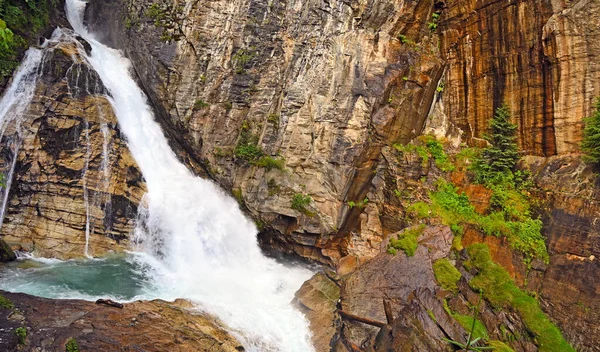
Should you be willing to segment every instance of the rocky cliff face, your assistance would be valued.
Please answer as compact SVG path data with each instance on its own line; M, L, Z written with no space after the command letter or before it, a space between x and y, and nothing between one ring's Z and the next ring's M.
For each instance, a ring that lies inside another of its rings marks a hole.
M133 62L134 68L174 142L187 152L186 158L201 161L213 179L234 193L253 215L269 226L261 238L266 244L327 263L336 263L347 251L347 239L356 229L357 209L350 209L346 203L362 201L383 147L395 141L408 141L420 132L430 109L444 67L437 53L437 40L426 25L436 8L433 1L314 2L222 1L181 2L119 1L90 3L87 19L92 30L104 34L105 41L124 50ZM294 196L312 199L301 207L292 207ZM364 248L372 256L380 238Z
M5 199L6 204L3 223L0 233L7 242L43 257L71 258L85 255L98 256L110 251L128 247L128 239L133 230L138 205L146 189L140 173L121 136L111 107L104 95L105 90L96 73L89 68L77 51L84 46L75 40L71 44L50 44L43 52L42 64L34 75L38 75L32 100L24 109L23 116L4 120L2 141L2 171L8 176L7 183L11 190Z
M441 51L448 65L445 78L446 116L463 131L466 138L480 137L485 133L494 108L504 103L508 104L519 126L519 141L521 149L527 154L548 156L578 151L581 138L582 118L590 114L593 101L600 89L600 68L595 59L600 53L600 3L590 0L564 1L536 0L532 1L516 0L507 1L491 0L447 0L441 24Z

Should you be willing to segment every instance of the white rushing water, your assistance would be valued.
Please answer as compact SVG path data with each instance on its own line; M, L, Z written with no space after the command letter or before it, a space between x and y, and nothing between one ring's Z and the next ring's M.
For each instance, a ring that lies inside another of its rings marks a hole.
M197 303L202 309L217 315L232 329L250 351L312 351L307 320L290 304L295 292L311 274L307 269L287 267L263 255L257 244L255 226L241 212L236 202L225 194L211 182L194 176L175 156L154 117L145 96L130 75L130 63L120 52L102 45L84 28L82 19L85 3L77 0L67 0L68 18L75 31L92 45L91 55L87 58L110 93L109 99L117 116L119 125L127 140L128 145L146 180L148 192L145 196L135 237L141 248L137 249L151 255L142 256L154 269L153 283L156 289L155 296L165 299L188 298Z

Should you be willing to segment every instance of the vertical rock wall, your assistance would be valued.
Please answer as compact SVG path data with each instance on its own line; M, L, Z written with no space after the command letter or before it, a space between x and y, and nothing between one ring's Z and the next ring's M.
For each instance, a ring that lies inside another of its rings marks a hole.
M58 45L46 50L32 101L27 108L23 119L11 121L1 139L3 173L9 175L16 145L18 145L8 201L0 233L7 242L42 257L72 258L87 255L98 256L110 251L126 248L133 229L138 205L145 191L141 173L121 137L112 108L104 96L106 92L98 76L78 55L75 43Z
M504 103L508 104L519 126L518 133L520 146L525 154L548 156L578 151L581 135L583 118L591 113L593 101L600 93L600 65L596 59L600 53L600 3L590 0L568 1L533 0L483 0L447 0L441 25L442 53L448 64L448 69L445 77L447 101L445 105L449 119L461 129L467 139L474 137L481 138L485 133L495 108Z

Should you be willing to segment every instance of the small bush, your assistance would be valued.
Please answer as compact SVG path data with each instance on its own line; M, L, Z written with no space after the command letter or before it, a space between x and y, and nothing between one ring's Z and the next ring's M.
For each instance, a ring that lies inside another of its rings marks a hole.
M390 239L390 242L388 246L388 253L396 254L396 250L403 250L408 257L412 257L415 253L418 246L418 238L422 233L426 225L420 225L414 228L406 229L397 235L397 239ZM394 250L390 252L390 248Z
M234 155L239 158L243 159L247 161L253 161L257 160L262 157L264 153L260 147L255 144L251 143L241 143L243 144L238 144L234 150Z
M284 168L285 161L283 159L270 157L271 156L261 156L254 164L259 167L265 168L268 170L274 169L283 170Z
M433 269L436 280L443 289L455 292L458 288L457 283L462 276L461 274L449 260L445 258L436 261L433 265Z
M310 203L312 202L312 198L308 195L297 193L293 195L291 202L291 208L300 212L304 214L308 215L312 214L307 208Z
M584 120L585 124L581 146L582 151L584 154L584 161L596 164L600 164L600 97L595 101L593 115Z
M19 342L19 344L24 345L26 340L27 334L27 329L24 327L19 327L15 329L15 334L18 338Z
M366 196L362 201L353 202L355 201L350 201L347 203L349 207L351 209L355 207L362 209L363 208L368 204L369 200Z
M69 338L66 343L65 346L65 348L66 352L79 352L79 347L77 341L73 338Z
M8 309L10 309L14 308L14 305L12 301L1 295L0 296L0 307Z

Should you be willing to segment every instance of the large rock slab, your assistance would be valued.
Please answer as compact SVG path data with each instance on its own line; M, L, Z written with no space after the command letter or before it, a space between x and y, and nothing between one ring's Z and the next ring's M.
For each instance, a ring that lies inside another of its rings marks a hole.
M5 351L65 351L65 344L70 339L75 339L81 351L178 351L182 352L197 351L212 351L237 352L245 350L240 343L226 331L216 318L192 310L192 305L186 301L167 302L158 300L150 301L139 301L128 303L121 309L79 300L55 300L20 294L1 292L3 296L12 302L13 308L0 308L0 350ZM27 335L24 345L19 346L15 330L19 327L27 328Z

